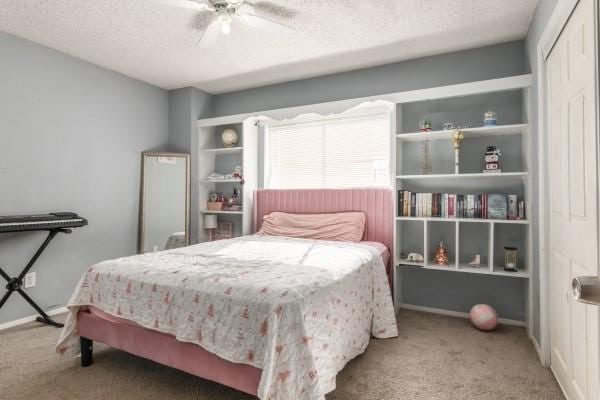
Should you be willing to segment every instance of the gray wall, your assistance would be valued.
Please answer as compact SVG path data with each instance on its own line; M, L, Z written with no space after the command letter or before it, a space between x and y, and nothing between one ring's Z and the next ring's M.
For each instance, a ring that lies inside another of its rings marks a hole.
M37 286L26 291L46 309L65 305L84 270L92 264L105 259L135 254L137 245L139 187L141 152L147 150L164 150L167 144L169 124L169 100L167 92L24 40L0 33L0 175L0 215L15 213L43 213L55 211L74 211L89 219L89 226L73 230L71 235L59 234L36 264ZM20 234L2 234L0 238L0 266L13 275L17 274L44 238L44 233L24 233ZM0 311L0 324L36 313L17 295L13 295Z
M538 100L537 92L538 88L537 81L538 77L537 62L537 45L545 27L549 20L557 4L557 0L540 0L537 7L536 11L525 42L526 70L533 74L533 84L531 100L532 107L530 111L530 120L532 136L532 141L534 156L532 168L533 185L533 193L539 193L539 180L537 150L539 141L538 136L543 133L538 131L538 108L537 104ZM540 338L539 311L540 307L539 298L539 261L539 222L537 214L531 213L533 226L534 260L535 267L532 278L534 295L533 312L533 318L534 322L533 333L538 342Z
M371 68L218 95L213 98L213 116L225 115L301 105L424 88L525 74L525 49L522 40L493 46L430 57ZM476 302L486 302L497 308L502 317L523 320L525 311L525 287L521 279L478 276L467 274L411 269L403 272L403 301L412 304L466 312ZM509 114L516 117L520 116L521 96L501 95L500 105L512 110ZM431 105L406 107L410 115L421 112ZM442 117L464 118L454 109Z
M192 150L198 147L197 141L198 141L196 124L198 119L210 116L212 101L212 96L200 90L188 87L169 92L169 150L191 154L191 203L190 226L190 239L192 244L197 242L199 210L198 205L198 178L197 174L198 168L197 152Z
M435 56L331 75L279 84L241 91L217 95L213 99L213 116L218 116L308 104L374 95L496 78L516 75L524 73L524 45L522 40L498 45Z

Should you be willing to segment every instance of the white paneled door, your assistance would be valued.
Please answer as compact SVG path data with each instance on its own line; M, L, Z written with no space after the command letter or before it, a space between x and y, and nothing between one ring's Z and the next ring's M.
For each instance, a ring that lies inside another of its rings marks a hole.
M572 277L583 275L598 275L598 157L596 56L595 7L596 0L580 0L559 37L546 62L547 78L548 121L549 213L549 234L551 349L551 367L569 400L600 400L599 379L600 339L599 335L600 307L574 302L571 290Z

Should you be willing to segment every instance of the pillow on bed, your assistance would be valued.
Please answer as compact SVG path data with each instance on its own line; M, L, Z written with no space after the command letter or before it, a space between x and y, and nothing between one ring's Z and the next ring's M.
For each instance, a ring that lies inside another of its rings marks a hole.
M349 212L330 214L293 214L281 212L273 212L263 217L263 223L259 233L274 236L283 236L300 238L352 242L360 242L362 238L364 230L366 217L364 213L360 212Z

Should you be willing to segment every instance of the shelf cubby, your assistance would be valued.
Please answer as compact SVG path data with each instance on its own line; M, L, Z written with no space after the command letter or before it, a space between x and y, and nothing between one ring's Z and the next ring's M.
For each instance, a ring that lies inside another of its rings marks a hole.
M449 268L458 268L458 239L457 235L458 231L458 224L454 221L424 221L425 236L425 266L435 266ZM434 260L437 246L442 242L443 242L447 250L448 256L448 265L437 265Z
M492 224L478 224L457 222L458 226L459 235L458 252L459 268L467 269L472 268L478 269L482 268L489 269L490 267L489 259L490 249L490 232ZM480 265L477 267L470 266L469 263L474 260L476 255L480 255Z
M508 274L516 274L520 273L529 276L529 267L527 261L527 227L515 225L506 225L494 224L494 229L493 233L494 237L493 250L493 265L495 270L503 270L504 266L504 246L517 247L517 272L505 272Z
M403 239L399 244L397 249L398 253L398 262L403 265L424 266L426 261L417 262L405 260L409 253L418 253L425 256L424 227L426 221L420 220L398 220L397 227L399 234Z

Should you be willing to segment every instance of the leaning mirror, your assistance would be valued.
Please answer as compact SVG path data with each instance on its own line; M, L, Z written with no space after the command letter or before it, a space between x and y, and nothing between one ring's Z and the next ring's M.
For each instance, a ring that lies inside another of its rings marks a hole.
M145 152L142 156L140 202L140 214L138 252L143 253L168 249L189 245L190 175L190 156L186 154Z

